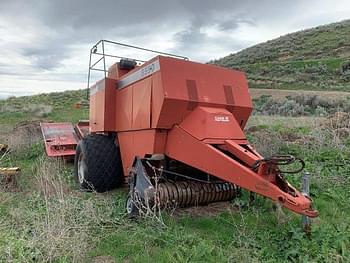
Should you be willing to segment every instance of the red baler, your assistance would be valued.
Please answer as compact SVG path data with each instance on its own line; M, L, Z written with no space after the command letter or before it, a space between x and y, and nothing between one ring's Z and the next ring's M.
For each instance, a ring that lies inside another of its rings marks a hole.
M123 58L105 71L105 77L90 87L90 109L89 134L85 136L78 124L74 129L69 128L71 136L78 142L75 155L75 174L82 188L101 192L111 189L129 180L130 192L127 209L130 214L137 212L136 198L146 203L155 196L162 206L174 205L183 206L205 204L234 198L242 188L269 198L297 213L315 218L319 213L313 209L311 199L297 190L287 182L278 166L299 161L302 166L302 161L292 156L276 156L265 158L255 151L247 140L243 130L252 111L252 104L245 73L208 64L201 64L167 54L159 55L140 65L133 60ZM91 51L91 56L100 54L105 62L105 54L98 51L101 45L104 51L104 44L113 42L102 40L97 43ZM71 150L58 142L60 152ZM43 133L48 135L47 124L43 124ZM51 146L46 144L49 155ZM50 140L54 142L57 137ZM73 139L68 142L72 144Z

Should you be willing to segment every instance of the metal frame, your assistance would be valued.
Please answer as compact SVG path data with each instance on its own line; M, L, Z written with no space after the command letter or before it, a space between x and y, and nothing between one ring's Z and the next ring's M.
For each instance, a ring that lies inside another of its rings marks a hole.
M119 56L118 55L110 54L105 53L105 45L107 44L116 46L120 46L128 48L140 50L161 55L188 60L188 57L178 55L159 51L140 47L123 43L106 40L102 39L97 42L90 50L89 65L88 73L87 88L87 99L89 99L89 91L90 83L91 71L97 71L104 72L104 78L106 78L106 74L108 69L106 69L106 57L111 57L121 59L126 59L133 60L140 63L145 63L146 61L138 59ZM103 60L103 69L95 67ZM92 63L93 56L100 56L93 64ZM97 52L100 47L103 53Z

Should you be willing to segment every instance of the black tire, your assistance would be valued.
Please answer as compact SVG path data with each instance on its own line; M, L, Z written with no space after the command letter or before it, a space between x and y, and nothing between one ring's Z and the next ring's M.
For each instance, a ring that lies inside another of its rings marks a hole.
M81 140L77 146L74 167L74 172L75 178L81 189L84 190L100 192L104 192L115 188L121 184L123 179L123 171L119 148L115 143L114 138L110 136L100 135L93 134L95 135L89 135Z

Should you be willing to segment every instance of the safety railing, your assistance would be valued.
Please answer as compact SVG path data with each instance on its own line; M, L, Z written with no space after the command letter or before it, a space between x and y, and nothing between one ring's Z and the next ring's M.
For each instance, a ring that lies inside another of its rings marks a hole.
M146 52L167 56L188 60L187 57L169 53L136 46L123 43L106 40L100 40L90 49L89 66L88 72L87 89L87 98L89 98L89 91L91 75L91 71L98 71L103 72L105 78L106 78L108 69L106 65L106 58L126 59L135 61L140 64L145 63L146 61L139 59L126 57L118 55L106 53L106 49L107 45L116 46L127 48L134 49Z

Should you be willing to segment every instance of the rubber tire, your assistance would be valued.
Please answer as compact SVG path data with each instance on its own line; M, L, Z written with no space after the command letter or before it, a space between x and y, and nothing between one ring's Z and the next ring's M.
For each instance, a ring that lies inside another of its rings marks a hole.
M122 184L123 176L123 171L119 148L115 143L114 137L95 134L90 134L81 140L77 146L74 165L74 172L75 178L82 190L101 192L103 192L111 190ZM84 165L84 180L80 182L78 173L79 167L79 159Z

